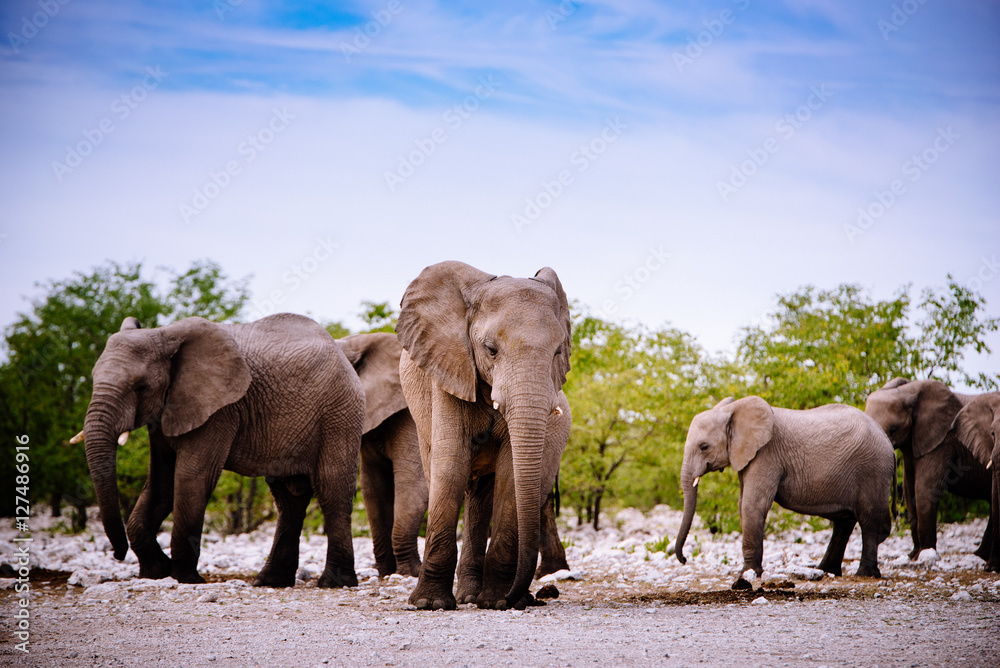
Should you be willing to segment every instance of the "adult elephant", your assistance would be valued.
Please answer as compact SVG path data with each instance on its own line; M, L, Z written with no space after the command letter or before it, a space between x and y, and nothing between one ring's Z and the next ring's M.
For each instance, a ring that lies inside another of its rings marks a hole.
M249 324L215 324L196 316L156 329L143 329L135 318L126 318L119 332L111 336L93 371L94 388L83 431L88 462L106 532L118 560L124 559L130 544L139 560L140 577L159 578L171 576L183 583L205 582L196 570L206 503L224 468L246 476L266 476L278 509L277 527L271 553L254 583L259 586L293 586L298 559L299 537L307 505L314 492L322 510L328 543L326 563L318 584L323 587L357 585L350 521L364 414L364 396L361 383L344 354L319 324L302 316L281 313ZM150 474L124 529L121 518L116 477L116 445L124 444L128 431L147 426L150 443ZM170 558L155 541L160 524L173 511Z
M366 396L366 415L360 455L361 467L361 489L370 525L377 568L381 578L393 573L411 576L419 576L421 563L418 547L419 529L428 506L428 489L422 465L416 426L407 407L399 376L399 361L403 349L394 333L366 333L348 336L337 341L360 377ZM555 520L555 492L551 491L542 507L540 535L541 560L535 574L536 578L568 567L564 548L560 541Z
M360 475L361 489L370 525L376 566L381 578L394 573L410 576L419 576L421 564L417 541L421 524L428 505L428 489L421 461L416 427L407 406L400 382L399 363L402 348L396 335L391 333L369 333L349 336L337 341L360 377L366 395L366 410L360 457L361 466Z
M973 396L953 392L946 384L935 380L910 381L904 378L895 378L868 396L865 410L884 430L895 448L901 451L904 464L904 499L913 542L910 559L936 559L938 502L946 490L965 498L990 499L990 476L984 465L965 448L951 431L951 426L959 411L973 400ZM988 559L995 537L994 523L990 521L975 555ZM933 551L920 557L923 550Z
M475 602L480 608L522 608L532 600L528 591L538 557L540 510L558 471L560 457L569 435L570 411L562 389L569 366L571 339L567 297L554 270L542 268L532 279L490 275L461 262L445 262L425 268L404 292L396 330L404 349L399 366L402 386L417 427L423 464L429 487L428 528L422 572L410 600L418 609L455 609L456 597L451 590L457 562L456 526L464 497L466 516L462 563L459 567L458 602ZM493 531L486 551L488 531Z
M846 546L856 523L861 525L863 548L857 576L880 577L877 559L877 547L891 533L889 498L895 463L894 449L876 422L858 409L837 403L807 410L794 410L772 407L760 397L752 396L735 401L728 397L714 407L695 416L688 431L680 478L684 499L684 515L674 551L679 561L686 563L683 548L696 509L698 479L707 472L721 470L731 465L740 478L740 510L744 563L740 573L752 569L758 578L762 573L763 539L766 516L773 502L795 512L827 518L833 523L832 537L819 569L840 576ZM751 586L742 576L732 586L737 589Z
M960 410L952 424L952 432L959 441L968 448L973 455L992 474L991 483L991 505L990 522L994 528L1000 527L1000 393L992 392L976 397ZM981 555L987 562L985 570L993 572L1000 572L1000 541L995 536L989 552Z

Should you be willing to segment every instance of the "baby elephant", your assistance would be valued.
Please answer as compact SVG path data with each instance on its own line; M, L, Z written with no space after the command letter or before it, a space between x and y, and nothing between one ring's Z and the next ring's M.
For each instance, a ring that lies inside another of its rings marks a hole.
M740 507L744 562L741 574L752 568L758 578L762 573L763 538L766 516L773 502L795 512L824 517L833 523L833 536L819 569L840 576L845 549L855 525L860 523L864 547L857 576L880 577L876 548L890 533L889 493L895 466L894 452L888 438L878 424L858 409L837 403L808 410L773 408L760 397L752 396L737 400L726 398L714 407L695 416L688 432L680 479L685 499L684 515L675 550L679 562L687 563L682 550L695 512L699 476L732 465L740 477ZM732 588L750 588L750 584L741 576Z

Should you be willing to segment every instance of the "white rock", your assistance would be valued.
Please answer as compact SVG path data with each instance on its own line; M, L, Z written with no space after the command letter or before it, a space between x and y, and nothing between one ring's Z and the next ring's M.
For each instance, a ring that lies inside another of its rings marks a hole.
M940 560L940 556L934 548L929 548L921 551L918 555L916 562L918 565L931 566L935 564Z
M204 594L197 599L197 602L202 603L213 603L218 601L218 594L215 592L209 592Z
M547 583L564 580L582 580L585 574L582 571L563 569L544 576L538 580L541 583Z
M949 598L954 601L965 602L974 600L970 593L964 589L960 589Z
M121 584L113 582L104 582L104 583L93 585L87 588L84 593L86 597L94 597L101 598L119 592L122 586Z
M765 597L761 596L751 602L752 605L770 605L770 603Z
M113 580L114 578L111 572L102 570L98 571L85 570L81 569L73 572L68 580L68 585L72 586L87 587Z
M178 586L178 582L171 577L160 579L148 579L144 578L133 581L131 587L132 591L137 592L157 590L168 589L174 589Z

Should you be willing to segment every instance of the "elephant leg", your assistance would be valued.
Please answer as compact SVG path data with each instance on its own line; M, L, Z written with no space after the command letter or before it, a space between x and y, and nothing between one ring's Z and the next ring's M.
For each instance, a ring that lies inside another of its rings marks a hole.
M1000 573L1000 472L994 471L992 476L991 511L980 549L987 545L985 558L986 562L985 571ZM997 454L993 456L994 461L998 459Z
M920 551L931 549L936 549L936 526L939 502L944 492L946 468L947 461L935 456L938 452L934 451L917 462L914 492L917 523L914 541L914 548L916 554L911 553L911 558L916 558Z
M174 480L173 528L171 542L172 577L179 582L199 584L206 581L197 573L197 564L200 553L200 544L207 502L217 483L222 470L222 462L207 456L201 443L195 443L178 452Z
M545 502L542 507L540 535L540 545L541 561L535 573L536 579L557 571L569 568L564 547L560 539L556 522L555 507L555 492L553 488L549 493Z
M421 441L421 452L429 453L424 465L429 469L429 502L427 532L423 564L417 585L408 601L419 609L453 609L457 607L452 588L457 561L457 521L471 472L471 463L467 436L456 418L448 419L438 412L438 402L454 402L459 400L442 396L444 391L437 391L434 397L435 409L432 430L433 447L429 448Z
M850 517L832 519L832 536L826 552L817 568L825 572L838 576L842 576L842 564L846 548L857 521L852 514Z
M761 476L756 477L744 476L741 482L740 501L739 505L743 537L742 543L744 562L740 571L741 575L733 585L734 589L750 588L750 584L742 578L742 573L752 569L758 578L763 574L763 541L767 515L774 501L777 492L778 480L765 479Z
M394 496L392 534L392 548L395 555L396 570L399 574L416 577L420 574L421 562L418 544L419 531L428 507L428 489L422 466L415 424L408 412L404 411L391 418L393 433L388 439L388 448L392 458L392 479L394 487Z
M357 586L358 582L355 570L351 519L354 495L357 483L359 455L361 439L359 424L356 429L346 429L335 424L325 425L323 431L325 446L321 451L317 469L311 482L324 517L324 528L328 541L325 567L316 585L324 588L350 586Z
M299 541L304 519L311 497L311 492L306 481L295 479L278 479L268 478L267 482L271 490L277 510L277 525L271 551L264 566L254 581L253 586L280 587L292 587L295 583L299 557Z
M397 571L396 558L392 548L392 538L394 519L393 507L394 503L393 465L379 450L379 445L371 433L363 437L360 459L360 475L361 489L370 527L374 554L379 577L386 577Z
M490 531L490 525L494 496L495 474L491 473L480 477L474 481L471 488L466 496L464 529L461 556L458 568L458 586L456 596L458 603L475 603L482 591L484 562Z
M913 546L909 555L910 560L915 560L921 549L919 541L919 520L917 509L915 491L916 467L912 454L903 453L904 468L903 493L907 520L910 527Z
M171 511L174 497L173 491L175 463L175 454L161 439L151 435L149 473L144 487L128 519L127 532L130 544L139 561L140 569L139 578L159 579L170 576L172 571L172 561L163 551L156 539L161 524Z
M483 561L483 587L476 601L478 607L489 609L496 608L498 604L507 607L506 596L512 586L517 567L517 539L518 535L515 487L511 451L509 447L500 449L496 460L491 523L491 539Z

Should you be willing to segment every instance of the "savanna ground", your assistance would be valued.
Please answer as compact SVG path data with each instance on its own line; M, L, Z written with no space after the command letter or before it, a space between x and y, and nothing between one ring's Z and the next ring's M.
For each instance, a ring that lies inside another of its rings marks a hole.
M342 590L317 589L314 578L321 568L326 538L315 534L302 538L301 581L292 590L258 589L247 585L269 549L273 526L251 534L231 536L206 535L200 564L208 584L190 585L138 579L134 555L115 563L99 523L92 522L85 534L70 535L54 528L54 521L33 517L29 654L16 651L12 619L18 603L13 580L4 580L0 622L0 664L20 666L615 666L619 665L856 666L1000 666L1000 576L982 571L982 562L971 555L985 526L982 520L942 527L938 562L915 564L906 559L909 537L893 536L880 547L881 580L822 576L808 566L818 562L830 533L800 526L765 543L765 576L754 591L736 592L728 587L737 575L740 551L739 536L715 536L697 527L687 545L687 566L662 551L678 527L680 514L661 505L648 514L629 509L611 517L602 531L576 526L570 517L563 533L571 570L545 579L557 588L560 597L524 611L484 611L465 605L455 611L417 612L406 601L417 580L398 576L378 580L368 538L354 539L360 587ZM11 563L17 533L5 521L0 533L2 561ZM861 543L856 531L848 550L844 573L855 571Z

